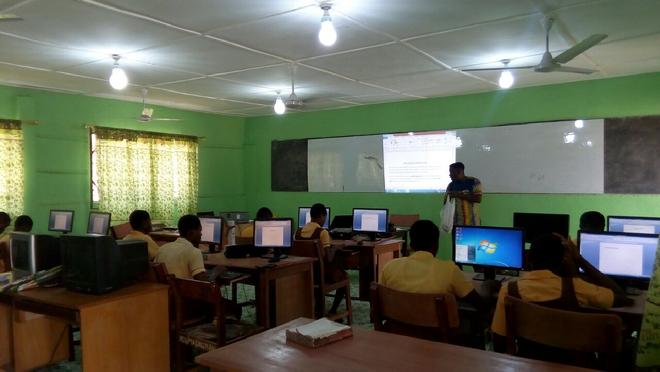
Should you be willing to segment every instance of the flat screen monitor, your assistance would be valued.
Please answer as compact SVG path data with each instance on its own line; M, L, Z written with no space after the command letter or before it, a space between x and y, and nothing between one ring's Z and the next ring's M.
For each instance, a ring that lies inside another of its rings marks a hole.
M525 242L530 243L534 241L539 236L548 233L557 233L567 238L569 234L570 216L566 214L526 213L516 212L513 215L513 226L517 228L522 228L525 232Z
M103 212L90 212L88 221L87 232L89 234L106 235L109 229L111 220L111 214Z
M197 211L196 216L201 217L212 217L214 216L214 212L212 211L204 211L202 212L198 212Z
M330 229L340 228L341 229L347 228L348 229L352 229L353 216L351 215L337 215L332 219L332 223L330 225Z
M66 233L71 232L72 230L74 211L72 210L50 210L49 219L48 230L51 231Z
M587 232L579 231L578 236L578 242L581 255L589 262L603 273L610 276L649 280L652 274L658 243L658 235L640 234L617 232Z
M639 233L644 234L660 234L660 217L643 217L621 216L608 216L608 231L613 232Z
M254 220L254 243L255 247L282 248L290 248L292 244L292 227L293 223L291 218L274 218L276 219L264 220Z
M357 232L374 233L386 233L388 226L388 209L379 209L357 208L353 208L353 230Z
M250 221L250 217L248 212L238 211L230 211L228 212L220 212L220 217L221 217L227 221L244 222Z
M489 227L483 226L464 226L460 225L454 227L453 234L453 261L458 264L465 264L477 267L496 269L495 268L519 270L523 268L524 246L524 231L519 228ZM494 269L491 274L494 278Z
M219 217L200 217L200 220L202 228L202 233L201 242L209 244L222 244L222 219Z
M311 221L311 217L310 213L311 207L298 207L298 227L302 227ZM326 207L326 218L324 223L323 228L328 229L329 227L329 223L331 216L331 209L328 207Z
M10 234L9 251L12 269L15 279L34 274L39 271L50 269L61 264L61 255L58 237L53 236L19 232L14 232Z

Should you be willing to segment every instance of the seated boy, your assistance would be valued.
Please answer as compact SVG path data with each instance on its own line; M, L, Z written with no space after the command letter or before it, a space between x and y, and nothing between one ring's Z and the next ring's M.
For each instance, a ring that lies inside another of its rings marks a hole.
M273 214L270 209L266 207L261 207L257 212L255 219L261 221L265 220L269 220L273 218ZM254 228L253 224L250 224L242 230L237 237L246 238L252 238L254 235Z
M129 217L129 222L133 230L122 239L125 240L141 240L147 242L149 259L153 261L159 249L158 244L148 235L152 230L152 224L149 213L143 210L134 210Z
M508 295L541 305L568 310L577 310L582 306L590 306L600 308L606 308L626 305L632 303L626 297L624 292L610 279L601 273L581 256L572 242L556 234L547 234L539 236L532 244L528 258L531 271L523 273L520 279L504 284L500 291L491 328L494 334L495 351L504 351L504 338L506 334L506 319L504 303L504 298ZM576 277L577 269L582 269L585 275L590 279L591 283Z
M331 239L328 231L322 227L327 217L326 207L320 203L315 203L310 210L310 222L305 225L296 232L295 239L299 240L312 239L318 239L324 250L325 255L325 280L330 283L338 282L347 278L347 274L343 269L334 255L328 253L331 247ZM330 313L336 313L339 306L345 294L345 287L337 288Z
M580 218L580 222L579 226L580 230L587 232L601 232L605 230L605 219L604 215L599 212L595 211L589 211L583 213Z

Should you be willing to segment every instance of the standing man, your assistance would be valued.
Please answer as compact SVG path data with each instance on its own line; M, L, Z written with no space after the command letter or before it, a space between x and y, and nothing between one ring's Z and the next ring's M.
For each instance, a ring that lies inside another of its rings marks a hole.
M479 209L479 205L482 199L482 188L480 180L474 177L466 176L464 172L465 168L465 164L457 162L450 165L449 170L451 181L447 187L445 198L446 203L449 197L455 198L456 202L454 218L454 225L471 225L476 226L481 225Z

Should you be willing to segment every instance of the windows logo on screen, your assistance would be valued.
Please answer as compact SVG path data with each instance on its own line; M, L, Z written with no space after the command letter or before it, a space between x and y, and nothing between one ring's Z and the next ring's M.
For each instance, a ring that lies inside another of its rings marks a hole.
M482 240L479 245L478 250L484 252L488 254L494 254L497 248L497 243L493 242L489 242L488 240Z

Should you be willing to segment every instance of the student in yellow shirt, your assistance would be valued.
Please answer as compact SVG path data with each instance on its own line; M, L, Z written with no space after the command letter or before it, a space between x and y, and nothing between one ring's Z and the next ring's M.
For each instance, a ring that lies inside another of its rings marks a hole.
M9 252L10 232L5 230L5 234L0 237L0 272L3 272L11 270L11 266L9 258ZM14 223L14 232L31 232L33 225L33 221L28 215L22 215L17 217Z
M315 203L310 210L310 222L305 225L296 232L295 239L299 240L312 239L318 239L323 247L325 256L325 278L326 282L333 283L346 279L347 275L346 271L342 268L336 255L328 255L331 245L331 239L328 231L322 227L327 217L326 207L320 203ZM336 313L339 306L345 295L345 288L341 287L335 291L335 296L329 313Z
M178 222L178 229L180 236L176 241L165 244L158 250L154 261L158 263L164 263L169 273L179 278L202 280L208 281L208 277L204 265L202 252L198 247L201 240L202 232L202 228L201 223L198 217L193 215L185 215L180 218Z
M256 215L255 220L259 220L261 221L265 220L269 220L273 218L273 214L271 210L267 207L263 207L258 210ZM238 237L245 238L252 238L254 235L254 226L251 222L247 227L240 231Z
M630 299L626 298L624 291L582 257L573 243L557 234L545 234L537 238L532 244L528 256L530 271L523 273L520 279L504 284L500 291L491 328L494 334L494 345L496 351L504 351L505 347L506 325L506 317L504 303L504 298L509 295L540 305L567 310L579 310L579 307L586 306L601 308L624 306L631 303ZM581 268L586 280L576 277Z
M133 230L122 239L125 240L141 240L147 242L149 259L153 260L159 248L158 244L148 235L152 230L152 224L149 213L143 210L134 210L129 217L129 222Z
M7 229L11 223L11 219L9 215L5 212L0 212L0 239L1 239L8 235L10 231L7 231Z

